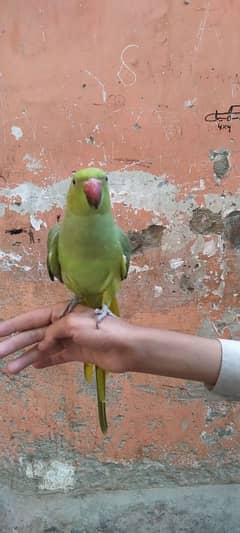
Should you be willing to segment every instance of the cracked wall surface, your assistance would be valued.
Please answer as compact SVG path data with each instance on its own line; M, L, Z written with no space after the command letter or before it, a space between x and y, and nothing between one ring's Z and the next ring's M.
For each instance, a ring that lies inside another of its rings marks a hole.
M64 300L69 293L59 284L50 282L45 265L47 231L61 217L71 170L86 166L98 166L108 172L115 218L132 239L133 255L129 277L123 284L119 298L123 317L136 323L209 336L240 338L239 315L240 228L239 147L240 122L237 114L240 103L238 1L220 3L216 0L172 1L101 2L68 0L38 4L29 0L21 6L14 0L1 6L0 42L0 319L40 305ZM31 369L14 378L7 377L2 361L0 377L1 390L0 401L1 410L0 471L3 479L11 478L12 485L41 493L108 489L146 488L172 484L235 483L240 481L239 405L210 397L202 385L146 375L108 376L109 433L104 439L98 428L94 387L85 386L81 365L71 364L38 372Z

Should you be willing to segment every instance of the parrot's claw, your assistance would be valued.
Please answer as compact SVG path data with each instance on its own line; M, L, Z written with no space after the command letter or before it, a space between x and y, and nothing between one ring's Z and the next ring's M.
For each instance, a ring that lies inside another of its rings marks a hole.
M95 309L95 314L97 315L96 324L96 328L99 329L99 324L108 316L110 316L116 318L118 317L113 313L111 311L107 305L105 304L103 304L102 308L99 308Z
M73 311L75 307L81 303L81 297L77 297L77 296L72 299L71 299L67 305L64 309L59 318L62 318Z

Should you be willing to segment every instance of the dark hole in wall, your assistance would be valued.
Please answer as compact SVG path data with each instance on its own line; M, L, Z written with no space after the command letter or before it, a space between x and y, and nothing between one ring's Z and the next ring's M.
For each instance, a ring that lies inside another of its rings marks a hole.
M225 217L224 222L224 235L225 239L229 241L232 245L235 248L240 249L240 211L238 210L234 210Z
M12 235L16 235L20 234L24 232L24 229L22 228L11 228L13 229L9 229L5 230L5 233L8 234Z
M192 280L190 275L184 274L183 274L180 281L180 288L185 291L193 292L195 289L193 280Z
M142 253L145 248L153 248L160 247L163 233L165 228L165 226L152 224L146 228L141 231L128 232L128 236L130 240L132 248L132 254Z
M209 233L221 234L224 228L224 224L222 218L221 213L213 213L210 209L206 208L201 208L199 207L193 210L192 217L189 224L190 228L194 233L203 234L211 234Z

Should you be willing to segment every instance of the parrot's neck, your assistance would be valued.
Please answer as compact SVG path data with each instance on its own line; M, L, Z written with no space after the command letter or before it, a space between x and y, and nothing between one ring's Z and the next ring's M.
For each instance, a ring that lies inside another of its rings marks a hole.
M110 242L114 238L115 232L115 225L111 210L103 214L97 212L93 212L89 215L76 215L67 209L65 213L64 219L61 224L61 235L67 246L79 246L81 249L88 248L92 243L96 250Z
M74 213L69 207L66 207L63 223L68 223L70 219L72 224L73 223L82 228L87 229L85 228L104 226L107 224L114 224L113 214L111 210L104 212L104 213L96 209L92 209L88 214L78 214Z

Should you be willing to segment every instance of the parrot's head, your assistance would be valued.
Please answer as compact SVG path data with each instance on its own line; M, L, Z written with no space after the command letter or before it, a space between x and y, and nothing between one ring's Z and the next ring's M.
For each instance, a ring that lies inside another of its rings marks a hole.
M93 212L98 212L99 214L103 214L111 209L111 203L108 185L108 178L103 170L95 168L86 168L72 173L71 183L67 195L67 205L71 212L77 215L87 215Z

